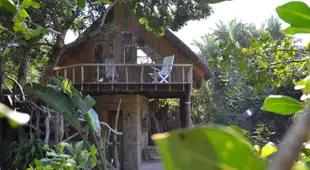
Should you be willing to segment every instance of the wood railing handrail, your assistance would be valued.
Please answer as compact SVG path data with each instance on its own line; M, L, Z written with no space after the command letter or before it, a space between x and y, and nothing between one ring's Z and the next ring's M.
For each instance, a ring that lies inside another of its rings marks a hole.
M157 67L163 66L166 64L138 64L116 63L113 64L109 63L85 63L81 64L75 64L66 66L58 67L55 68L54 71L58 71L61 70L75 67L90 66L116 66L133 67L139 67L137 66L144 67L152 67L150 66ZM172 67L193 67L193 65L191 64L173 64Z

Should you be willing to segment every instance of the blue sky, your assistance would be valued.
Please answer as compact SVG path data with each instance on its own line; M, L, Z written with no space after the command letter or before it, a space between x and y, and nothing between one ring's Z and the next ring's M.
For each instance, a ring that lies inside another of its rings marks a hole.
M275 10L276 7L283 4L292 1L290 0L233 0L212 5L213 11L210 17L204 20L196 21L190 21L187 25L177 32L174 33L184 42L197 52L197 49L191 44L195 38L195 40L200 40L200 37L212 31L211 29L216 27L214 26L220 21L227 22L236 18L241 20L245 22L252 23L258 26L260 26L262 23L273 15L274 17L278 17ZM304 40L303 45L310 40L310 35L301 34L295 36L298 38L303 38ZM69 32L66 38L66 43L73 41L77 37L71 32ZM305 2L310 6L310 0L301 0ZM283 23L283 28L289 26L285 23Z

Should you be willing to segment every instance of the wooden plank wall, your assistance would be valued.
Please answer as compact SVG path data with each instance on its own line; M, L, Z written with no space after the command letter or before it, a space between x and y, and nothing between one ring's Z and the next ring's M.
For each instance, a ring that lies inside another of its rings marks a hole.
M194 79L198 85L203 75L204 74L202 69L196 64L180 49L175 46L168 38L164 36L160 37L157 36L153 33L146 30L145 27L138 22L139 17L135 16L130 16L121 5L122 4L118 4L115 8L114 13L114 22L120 27L121 31L130 31L135 33L135 35L140 37L156 51L162 56L176 55L175 56L175 64L193 64L194 68Z
M92 59L94 48L94 44L90 44L86 42L81 44L74 49L72 53L69 54L67 54L71 56L63 63L59 66L65 66L77 64L82 63L92 63L93 61L93 57ZM85 69L84 67L85 81L91 82L92 81L93 69L90 67L86 67ZM76 83L80 83L81 81L81 71L80 67L76 67L78 68L75 68L75 81ZM67 72L67 76L68 78L72 78L73 76L73 71L72 69L68 69ZM60 71L59 75L64 76L64 73Z

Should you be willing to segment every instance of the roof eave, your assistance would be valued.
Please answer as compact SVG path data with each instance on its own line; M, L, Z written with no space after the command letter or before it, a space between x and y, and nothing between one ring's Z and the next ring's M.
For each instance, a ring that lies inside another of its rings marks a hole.
M206 63L194 52L181 40L173 33L168 29L166 29L165 36L170 40L180 49L192 60L203 70L204 74L203 78L206 80L207 80L213 77L214 76L213 72L209 69Z

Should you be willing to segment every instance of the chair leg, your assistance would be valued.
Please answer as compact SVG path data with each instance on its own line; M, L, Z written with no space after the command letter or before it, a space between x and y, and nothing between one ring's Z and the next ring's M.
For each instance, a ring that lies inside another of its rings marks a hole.
M160 83L166 82L164 83L168 83L167 79L168 77L169 76L164 76L162 77L161 75L162 81L161 79Z

